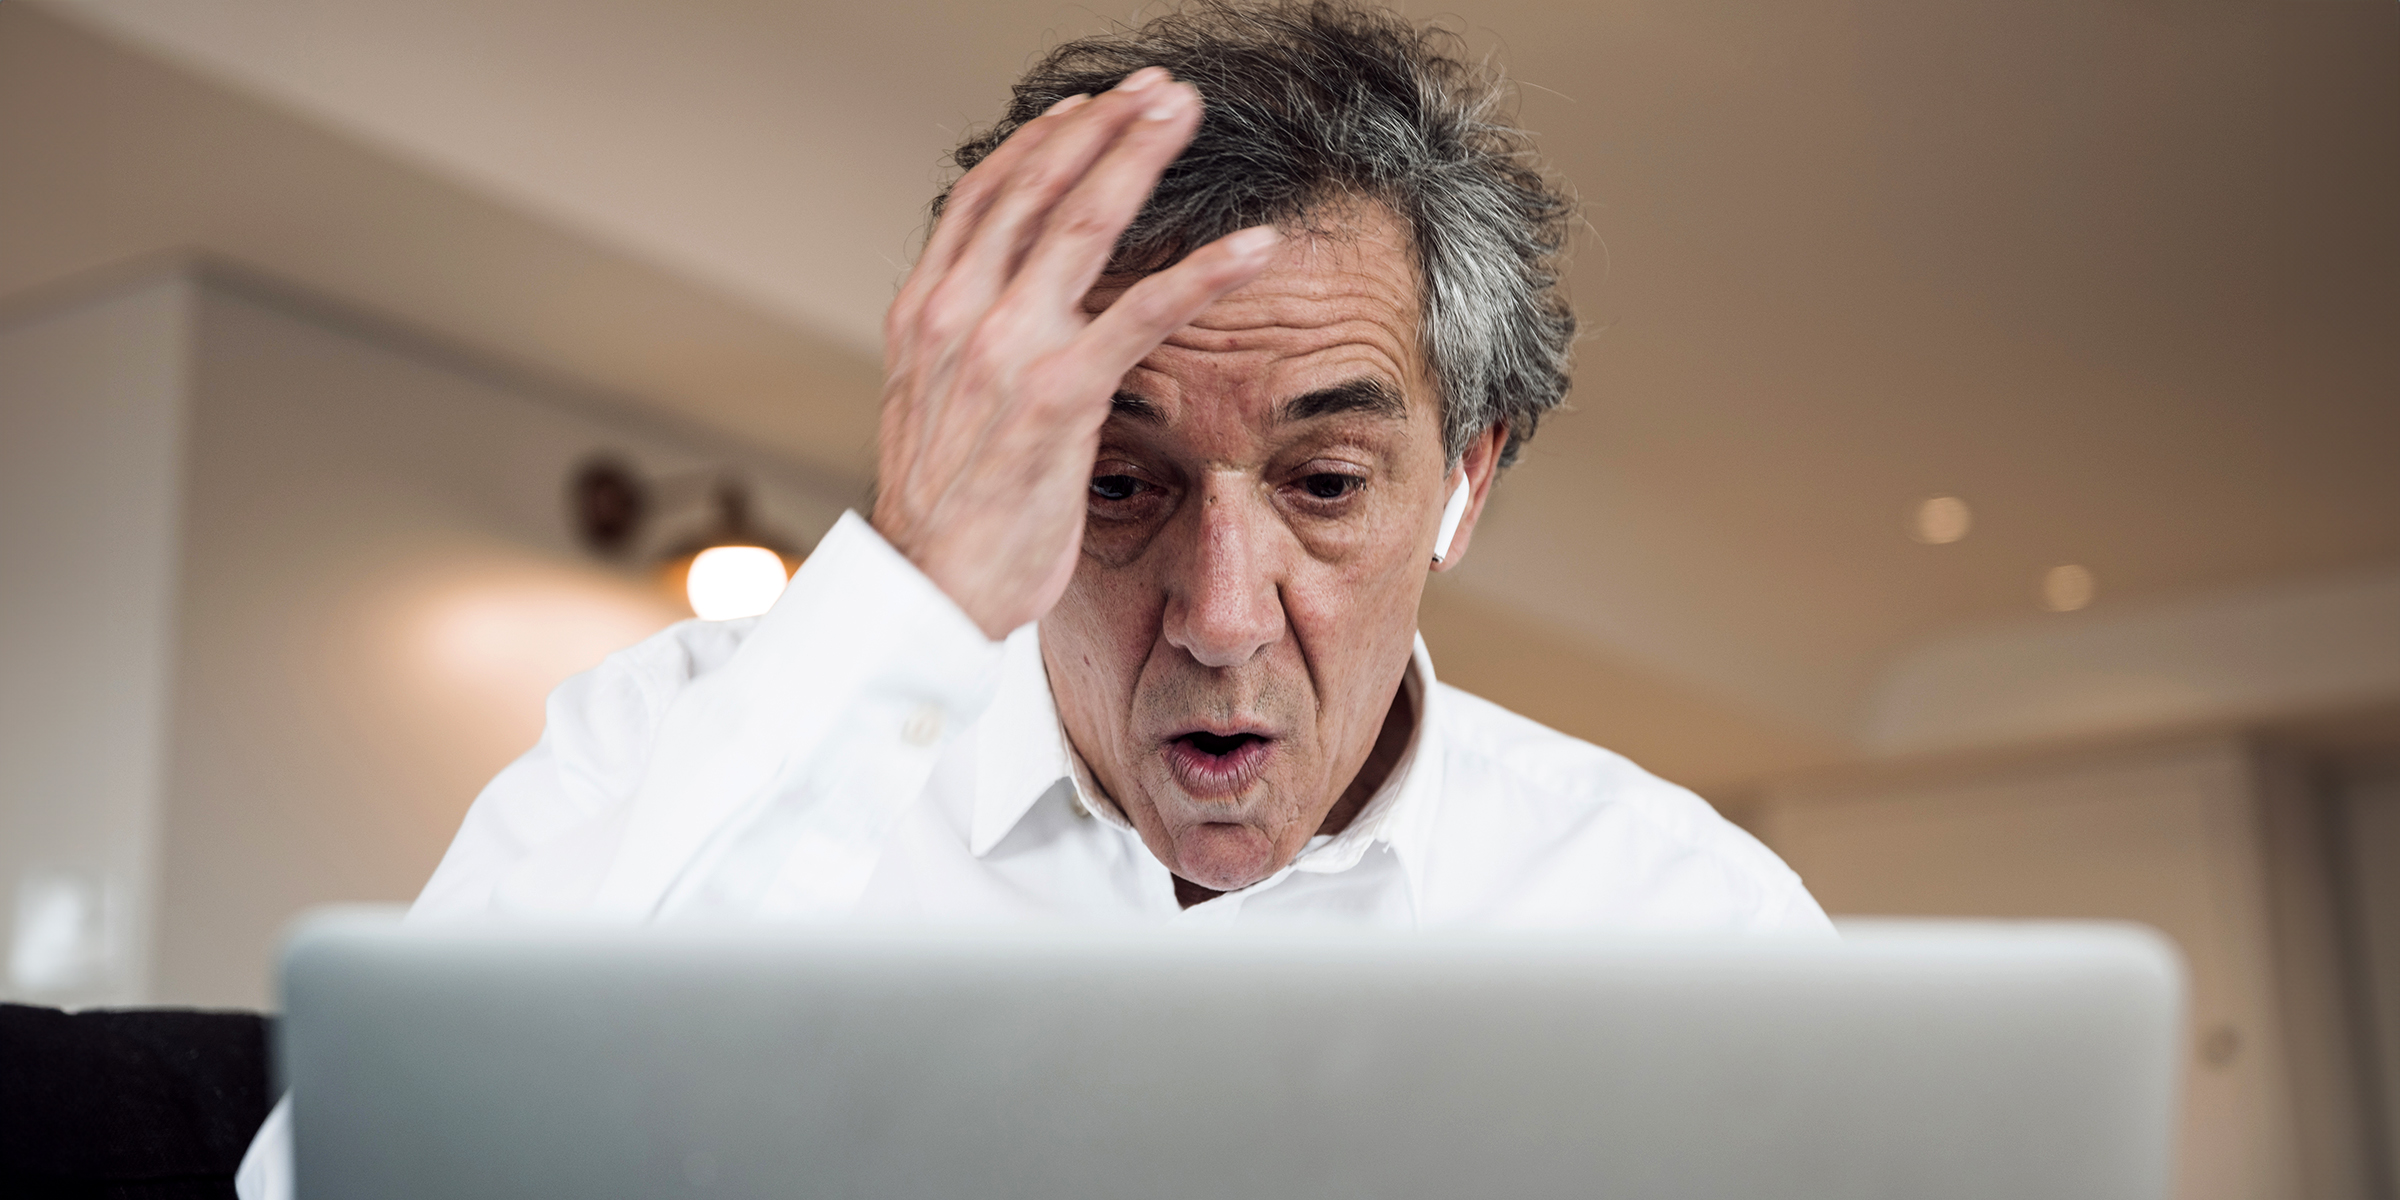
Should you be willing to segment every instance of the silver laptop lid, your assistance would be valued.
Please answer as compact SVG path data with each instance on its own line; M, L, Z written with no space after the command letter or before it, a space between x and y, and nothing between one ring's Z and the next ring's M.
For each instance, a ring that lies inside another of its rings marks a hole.
M1838 943L1317 932L1235 937L1135 932L735 932L414 926L349 915L308 924L286 952L284 1038L301 1197L1410 1197L2155 1198L2166 1194L2180 999L2179 964L2160 938L2129 926L1863 926Z

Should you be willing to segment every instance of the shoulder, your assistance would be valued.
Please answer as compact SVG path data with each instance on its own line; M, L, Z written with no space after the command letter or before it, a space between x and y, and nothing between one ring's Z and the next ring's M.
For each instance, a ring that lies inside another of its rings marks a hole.
M1824 919L1798 878L1773 852L1689 790L1659 778L1619 754L1565 734L1459 689L1438 684L1444 778L1433 853L1434 861L1455 860L1441 872L1454 893L1447 899L1525 923L1692 929L1760 930L1822 925Z
M608 655L597 667L569 681L568 687L607 691L627 690L652 700L668 697L696 679L729 663L760 621L753 617L726 621L684 620L669 626L634 645Z
M678 686L727 664L761 622L757 616L721 621L691 619L678 622L604 660L601 669L622 671L656 684Z
M591 669L569 679L553 691L547 701L545 741L565 742L605 758L623 756L648 743L640 734L654 727L683 688L730 662L757 624L756 617L729 621L688 620L675 623L632 646L610 654Z
M1774 874L1789 874L1783 863L1754 838L1724 818L1698 794L1656 776L1620 754L1556 730L1453 686L1441 685L1445 751L1453 771L1479 780L1491 817L1503 821L1530 821L1541 827L1576 826L1603 818L1623 823L1644 837L1686 846Z

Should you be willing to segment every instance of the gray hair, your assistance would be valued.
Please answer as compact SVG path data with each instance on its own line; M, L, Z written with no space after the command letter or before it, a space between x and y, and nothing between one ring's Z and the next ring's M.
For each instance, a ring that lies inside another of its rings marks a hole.
M1466 62L1458 36L1345 0L1280 0L1258 6L1204 0L1132 28L1063 43L1019 79L1003 119L968 138L952 155L960 170L971 169L1013 132L1068 95L1103 92L1140 67L1158 65L1199 89L1206 107L1193 143L1169 169L1117 247L1110 274L1156 271L1221 235L1262 223L1291 228L1357 197L1384 204L1411 230L1422 295L1422 351L1442 393L1443 441L1453 463L1485 429L1506 428L1503 466L1566 395L1575 317L1561 289L1561 257L1576 214L1575 200L1537 163L1527 134L1508 122L1505 81L1496 71ZM937 219L948 192L933 203Z

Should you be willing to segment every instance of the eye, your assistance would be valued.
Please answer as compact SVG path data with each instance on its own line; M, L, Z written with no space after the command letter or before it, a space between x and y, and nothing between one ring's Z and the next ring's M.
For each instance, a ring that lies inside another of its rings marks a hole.
M1142 481L1130 475L1103 475L1092 478L1089 491L1097 499L1108 501L1123 501L1136 495L1147 487Z
M1340 499L1356 489L1360 481L1354 476L1331 473L1317 473L1306 476L1300 481L1303 488L1313 497L1324 500Z

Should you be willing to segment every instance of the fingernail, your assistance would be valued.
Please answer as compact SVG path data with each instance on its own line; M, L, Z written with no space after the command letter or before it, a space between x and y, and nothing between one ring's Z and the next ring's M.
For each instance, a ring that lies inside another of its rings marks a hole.
M1262 256L1282 241L1279 231L1270 226L1260 226L1236 233L1228 239L1228 247L1237 257L1249 258Z
M1041 114L1045 116L1054 115L1067 111L1079 106L1090 99L1089 94L1078 94L1062 97Z
M1163 68L1153 66L1142 68L1130 74L1117 85L1117 90L1125 92L1136 92L1149 88L1165 79L1167 74Z
M1162 121L1176 116L1183 108L1183 94L1187 89L1170 87L1159 92L1156 98L1152 100L1142 114L1143 119L1153 121Z

